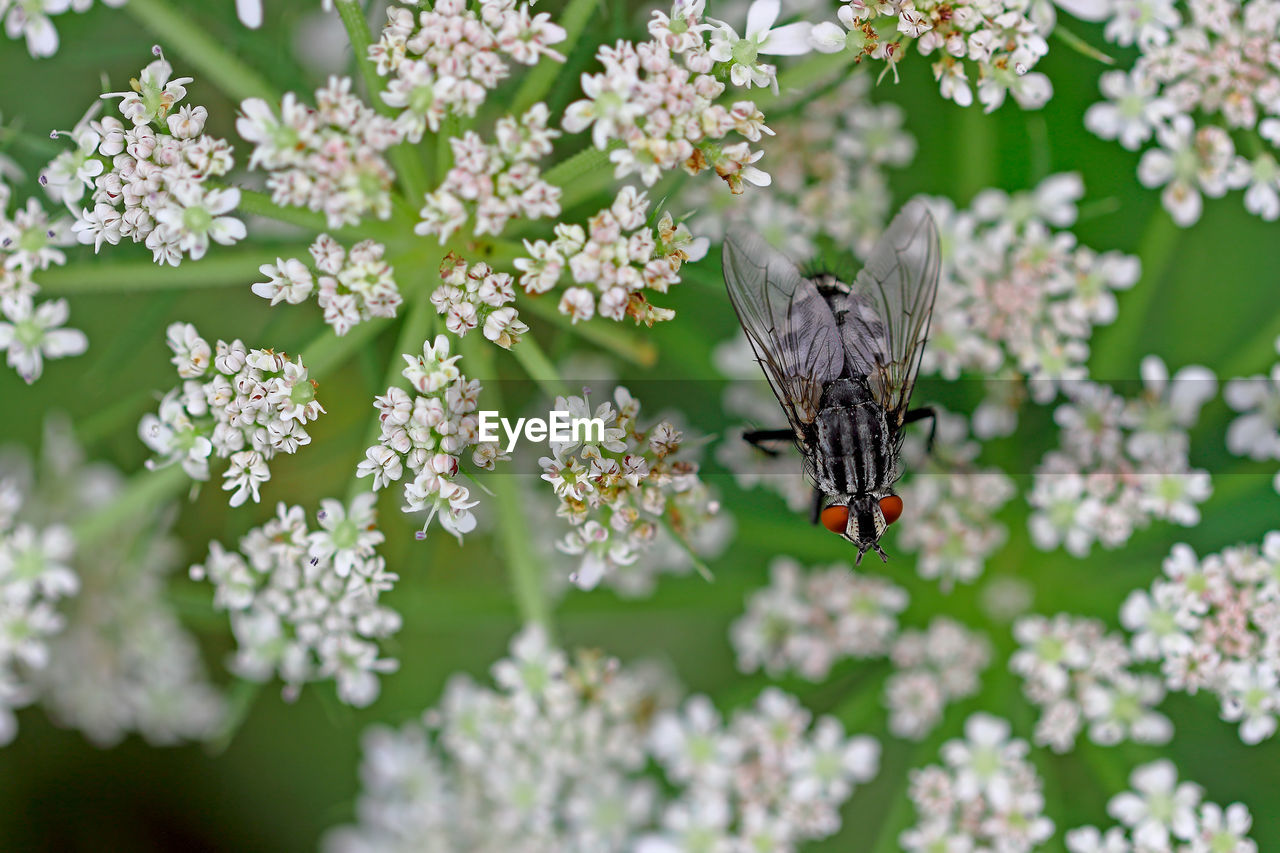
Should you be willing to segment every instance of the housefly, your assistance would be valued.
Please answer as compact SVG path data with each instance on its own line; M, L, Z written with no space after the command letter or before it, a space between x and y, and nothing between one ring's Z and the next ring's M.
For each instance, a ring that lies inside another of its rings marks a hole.
M878 542L887 527L902 514L903 504L892 488L902 473L899 460L906 424L935 415L930 408L908 408L927 337L939 279L940 251L937 228L927 207L919 201L907 204L893 220L872 251L869 261L849 285L828 274L806 279L791 261L748 230L732 229L724 242L723 265L728 294L754 351L789 421L789 429L751 430L743 436L754 445L791 438L803 455L805 473L815 486L813 520L858 546L858 563L868 549L888 559Z

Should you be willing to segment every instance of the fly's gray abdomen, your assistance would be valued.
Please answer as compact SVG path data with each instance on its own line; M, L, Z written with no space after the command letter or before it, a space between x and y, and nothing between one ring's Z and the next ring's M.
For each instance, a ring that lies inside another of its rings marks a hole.
M883 411L869 399L846 405L832 405L820 409L814 423L815 472L819 488L828 493L848 495L881 491L892 483L894 468L889 452L889 430Z

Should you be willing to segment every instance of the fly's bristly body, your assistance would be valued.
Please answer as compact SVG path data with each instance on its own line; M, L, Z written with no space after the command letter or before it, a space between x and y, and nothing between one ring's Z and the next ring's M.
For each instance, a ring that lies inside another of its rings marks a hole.
M723 259L725 279L731 302L789 422L789 429L753 431L745 436L753 443L787 438L802 452L806 472L816 488L814 520L858 546L858 561L868 549L888 560L878 541L887 527L902 514L902 501L892 490L901 473L899 458L906 424L933 415L932 410L908 408L926 340L939 277L940 251L937 229L923 202L911 202L893 219L863 268L849 285L826 273L806 279L791 261L748 231L734 229L726 236Z

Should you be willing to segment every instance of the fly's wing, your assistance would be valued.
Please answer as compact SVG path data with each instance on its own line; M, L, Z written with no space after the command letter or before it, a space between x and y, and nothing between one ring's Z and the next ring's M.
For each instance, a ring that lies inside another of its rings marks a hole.
M938 284L941 256L937 227L925 203L913 200L897 214L876 245L866 266L858 273L848 299L847 310L841 313L841 335L849 367L866 375L874 397L889 413L896 414L899 424L906 411L923 354Z
M803 441L803 428L816 418L823 385L839 376L843 368L842 345L834 317L813 283L803 278L792 262L748 230L733 228L724 241L723 266L728 295L758 359L799 440Z

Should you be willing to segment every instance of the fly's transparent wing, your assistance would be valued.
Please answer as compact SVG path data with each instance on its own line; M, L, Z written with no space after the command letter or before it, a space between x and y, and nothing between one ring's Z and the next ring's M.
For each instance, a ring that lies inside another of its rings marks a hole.
M913 200L897 214L876 245L866 266L857 274L849 300L849 310L842 314L842 338L851 367L862 361L869 368L866 373L872 391L878 402L900 420L905 415L923 354L938 284L941 256L937 227L925 203Z
M792 262L749 231L732 228L724 241L723 266L728 296L774 391L800 441L804 439L801 427L812 423L817 413L823 385L839 376L843 368L843 348L833 314L813 283L803 278Z

